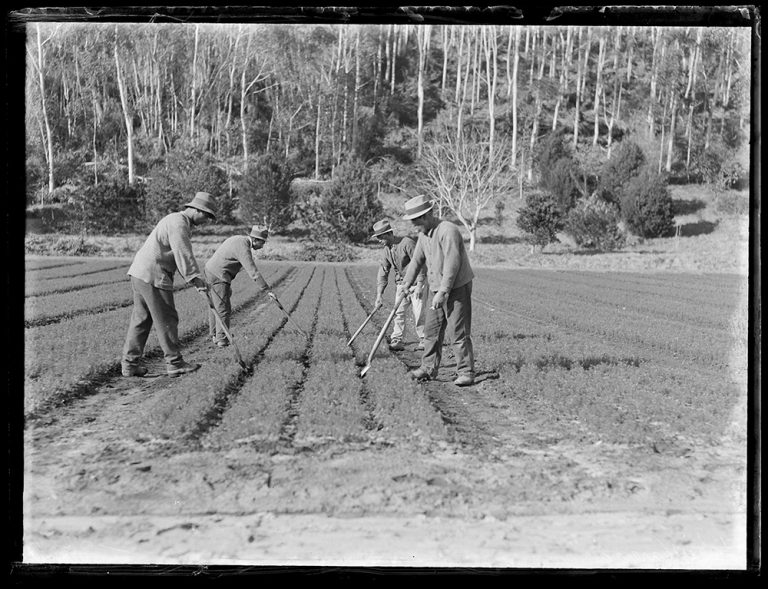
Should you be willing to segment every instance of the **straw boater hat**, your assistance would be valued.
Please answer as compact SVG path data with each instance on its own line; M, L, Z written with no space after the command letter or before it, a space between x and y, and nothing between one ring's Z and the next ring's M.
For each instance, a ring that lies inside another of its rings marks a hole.
M389 221L385 219L377 222L373 226L373 237L377 237L384 234L388 232L393 232Z
M432 209L434 205L432 201L425 195L419 195L405 202L405 214L402 219L409 220L419 217Z
M214 198L209 193L203 192L197 192L193 200L185 205L187 207L191 207L211 215L215 218L216 214L215 210L216 206Z
M254 225L251 230L249 237L256 238L266 242L268 235L268 230L257 225Z

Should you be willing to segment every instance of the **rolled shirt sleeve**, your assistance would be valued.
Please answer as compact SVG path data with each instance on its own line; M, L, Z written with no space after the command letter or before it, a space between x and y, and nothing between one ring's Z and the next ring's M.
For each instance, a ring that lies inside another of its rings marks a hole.
M426 259L426 253L424 248L425 242L424 236L420 235L414 248L413 253L404 278L403 283L405 287L410 288L415 282L423 282L424 272L423 266L425 265Z

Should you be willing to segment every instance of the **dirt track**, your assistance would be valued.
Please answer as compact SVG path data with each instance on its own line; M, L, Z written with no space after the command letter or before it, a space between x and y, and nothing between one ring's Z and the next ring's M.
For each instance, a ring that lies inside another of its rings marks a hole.
M463 390L451 384L448 366L435 382L424 385L450 431L449 441L438 445L347 444L323 441L262 451L249 446L218 448L207 437L192 443L147 439L126 428L125 415L139 414L170 380L112 378L84 396L27 424L25 435L25 505L24 562L471 567L739 569L745 568L745 413L734 414L734 428L718 447L624 447L578 443L577 424L550 423L549 429L529 427L524 416L511 413L488 374L475 386ZM210 352L197 340L185 346L185 357L203 357ZM419 362L411 346L398 356L409 367Z

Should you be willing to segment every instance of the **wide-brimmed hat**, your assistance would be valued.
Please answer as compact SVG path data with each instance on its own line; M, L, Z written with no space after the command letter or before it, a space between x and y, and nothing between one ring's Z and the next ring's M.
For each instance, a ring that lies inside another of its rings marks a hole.
M185 205L187 207L191 207L211 215L215 218L216 216L216 204L214 198L209 193L203 192L196 192L194 199Z
M389 221L385 219L377 222L373 226L373 237L377 237L386 233L393 231Z
M256 238L266 242L268 235L268 230L257 225L254 225L251 230L249 237Z
M432 209L435 204L425 195L419 195L405 202L405 214L402 219L409 220L419 217Z

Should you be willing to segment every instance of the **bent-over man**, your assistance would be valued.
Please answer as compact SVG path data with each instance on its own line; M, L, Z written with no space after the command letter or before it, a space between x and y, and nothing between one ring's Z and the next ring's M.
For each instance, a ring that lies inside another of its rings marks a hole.
M133 308L123 350L121 364L123 376L145 376L149 370L140 363L151 328L154 325L159 342L164 354L167 374L175 377L198 369L200 365L186 363L182 357L178 335L178 314L175 307L173 289L174 275L177 270L185 281L192 284L198 291L204 292L208 289L192 251L191 238L191 228L215 218L215 201L209 193L197 192L193 200L186 204L182 211L169 214L159 221L137 253L128 271L133 291Z
M406 201L404 219L409 220L420 232L414 253L403 282L403 288L411 288L421 267L426 264L428 282L432 297L426 310L425 325L425 345L420 367L410 372L411 376L419 380L436 378L441 360L443 340L447 329L457 363L456 367L457 377L453 382L460 387L474 384L474 359L471 335L472 310L471 305L472 283L474 276L460 231L454 224L435 216L432 211L433 203L423 194Z
M419 339L416 350L424 350L424 320L422 300L424 288L425 274L423 270L417 274L415 289L410 292L401 285L416 246L415 242L411 237L395 235L389 221L385 219L373 224L373 236L384 246L377 276L377 292L375 306L381 305L383 294L388 284L390 271L394 269L396 289L395 300L403 293L405 297L395 313L393 320L393 326L389 345L389 349L396 351L404 350L403 338L404 334L406 313L408 306L412 309L416 333Z
M269 291L270 287L257 269L252 256L252 252L263 248L268 236L268 231L254 224L249 235L232 236L222 243L205 265L206 278L210 287L213 305L228 329L230 325L231 311L231 282L243 268L250 277L256 284L260 291ZM213 311L209 309L209 333L215 346L224 347L229 345L226 335L217 321Z

